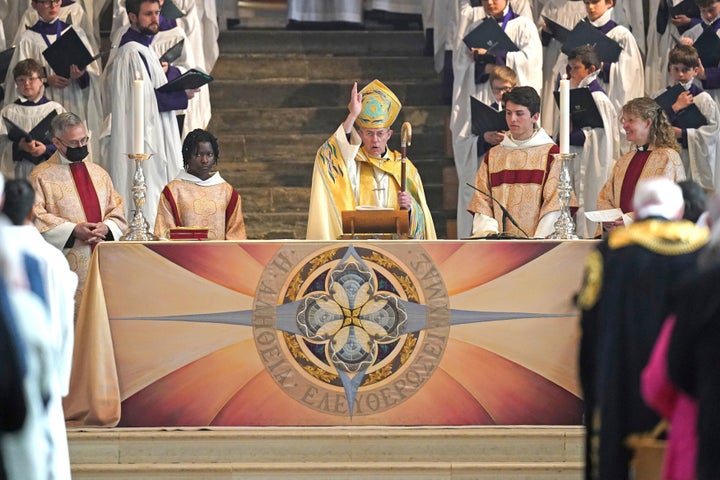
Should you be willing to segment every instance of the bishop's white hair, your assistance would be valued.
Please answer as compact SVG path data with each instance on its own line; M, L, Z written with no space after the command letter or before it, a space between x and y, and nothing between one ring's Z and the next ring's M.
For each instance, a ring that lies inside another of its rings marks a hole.
M670 220L679 220L682 216L684 208L684 201L681 188L675 183L667 177L654 177L638 181L636 186L633 199L633 204L636 215L639 220L650 216L661 217Z

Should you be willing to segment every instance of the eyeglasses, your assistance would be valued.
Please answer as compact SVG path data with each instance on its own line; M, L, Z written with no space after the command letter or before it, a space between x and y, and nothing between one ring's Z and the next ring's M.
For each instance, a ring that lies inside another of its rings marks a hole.
M87 136L79 140L71 142L71 145L69 145L64 142L58 138L56 137L60 143L64 146L68 148L73 148L82 147L87 145L89 141L89 137Z
M23 84L30 83L40 79L40 77L22 77L22 76L15 79L16 84L22 85Z
M512 87L492 87L492 91L495 95L496 94L506 93L512 90Z
M34 3L45 5L58 4L62 3L62 0L34 0Z
M203 157L203 156L209 159L210 160L214 160L215 156L213 152L200 152L193 154L194 159L199 159Z

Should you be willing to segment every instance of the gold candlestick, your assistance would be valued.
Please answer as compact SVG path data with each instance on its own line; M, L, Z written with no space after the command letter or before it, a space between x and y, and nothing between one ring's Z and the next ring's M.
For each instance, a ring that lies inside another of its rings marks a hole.
M575 228L575 224L570 213L569 203L573 189L572 178L570 172L570 164L576 155L575 153L559 154L553 154L555 161L562 161L558 187L560 206L560 216L554 225L555 231L547 238L554 239L578 239Z
M145 201L146 186L142 166L142 162L150 158L152 154L135 153L137 154L128 154L129 159L135 161L135 171L133 177L133 184L132 191L135 208L132 220L126 233L119 239L123 241L155 241L159 239L150 231L149 225L144 216L142 211Z

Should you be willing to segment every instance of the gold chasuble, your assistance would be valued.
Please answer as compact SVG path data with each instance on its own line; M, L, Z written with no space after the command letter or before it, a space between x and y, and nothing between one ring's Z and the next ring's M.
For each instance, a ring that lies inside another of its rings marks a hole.
M314 168L308 222L307 239L318 240L335 240L342 234L341 211L352 210L359 206L368 206L398 209L397 196L400 189L401 175L401 153L388 149L385 157L381 158L369 156L361 146L361 139L353 128L349 142L341 124L336 131L319 149L316 155ZM417 170L409 160L406 162L407 190L412 198L412 207L410 211L410 236L416 239L436 239L434 224L427 205L421 180Z

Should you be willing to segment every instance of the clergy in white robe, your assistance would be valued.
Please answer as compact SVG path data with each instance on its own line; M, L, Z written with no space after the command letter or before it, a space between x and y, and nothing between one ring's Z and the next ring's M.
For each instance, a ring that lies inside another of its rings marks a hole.
M49 115L53 112L58 113L65 111L63 107L56 102L48 100L44 95L44 69L35 59L27 59L18 63L13 70L12 75L16 81L17 87L21 94L13 103L4 106L0 112L0 118L9 120L26 132L30 132ZM33 140L29 142L23 138L9 138L8 133L8 124L3 119L0 123L0 172L7 178L27 178L31 170L39 163L46 160L55 152L55 148L50 140L44 141Z
M487 16L484 8L472 7L465 1L461 6L461 14L453 56L454 83L453 88L453 99L450 122L453 139L453 151L459 186L475 182L478 165L477 155L473 148L473 142L466 141L471 135L471 121L470 98L472 96L484 103L489 105L495 101L489 81L477 85L475 76L476 67L469 49L461 40ZM515 71L518 77L518 85L531 86L538 92L542 89L542 46L537 29L529 16L516 14L511 5L506 5L501 12L501 25L508 36L518 47L520 51L507 53L503 64ZM471 192L461 189L459 199L466 208ZM466 220L458 220L464 226L458 230L460 237L469 234ZM532 15L528 8L527 14Z
M35 195L31 185L26 180L13 180L7 183L5 204L2 210L13 220L13 226L0 226L0 241L17 257L21 256L32 259L38 278L34 279L33 291L41 287L38 292L48 312L46 321L27 325L23 321L23 327L33 330L24 332L26 337L42 343L49 367L47 373L48 402L40 418L30 419L31 431L39 427L48 438L30 438L36 435L20 435L12 447L3 447L13 452L11 458L19 455L25 458L33 458L37 453L38 445L48 444L47 455L39 457L40 465L33 467L32 471L42 470L52 472L52 476L41 476L37 478L70 479L70 465L62 402L62 398L68 394L72 359L74 332L74 297L77 284L77 275L71 271L66 259L60 251L45 241L32 222L32 211ZM36 478L24 469L22 478ZM10 463L14 468L20 466L11 459Z
M71 112L58 114L52 121L53 141L58 151L48 160L42 163L31 172L29 179L37 195L33 209L36 226L44 239L64 253L72 270L78 275L79 285L76 295L76 309L79 305L94 246L103 240L119 240L127 226L125 218L123 200L115 190L107 172L93 162L87 150L87 132L81 119Z
M16 48L9 67L10 72L19 61L30 58L35 59L46 68L48 83L44 95L60 104L68 111L75 112L84 118L91 133L91 147L94 152L99 150L98 140L102 125L103 115L101 96L100 67L97 61L90 63L85 70L71 70L69 78L60 77L50 67L42 54L47 47L56 41L58 37L69 28L73 28L92 55L96 53L83 30L76 26L71 27L58 18L59 12L59 4L44 4L33 2L33 6L41 17L33 26L19 34L16 39ZM13 79L9 76L5 83L5 104L12 103L18 95Z
M587 88L592 92L592 96L602 119L603 126L599 128L584 127L580 128L574 126L570 134L570 153L576 154L572 161L573 189L578 202L578 209L576 213L576 233L581 238L594 238L599 225L586 219L584 212L597 210L597 200L599 192L610 176L615 158L619 157L619 130L616 111L597 80L599 61L592 47L580 47L571 54L571 71L588 56L587 50L593 51L590 56L594 55L594 62L588 62L592 67L589 73L577 83L571 72L571 87L576 88Z
M632 33L643 58L645 58L646 54L645 15L643 8L644 2L635 0L615 0L613 16L613 20L629 29ZM651 7L648 12L656 12Z
M159 2L150 0L134 0L126 4L131 26L123 36L116 54L106 67L106 81L112 95L112 112L109 159L104 159L108 164L108 170L118 191L127 202L131 202L134 165L127 157L127 153L147 153L153 156L143 163L146 191L143 213L152 230L161 191L182 169L181 145L175 111L187 109L188 99L194 95L192 91L166 93L156 90L167 82L171 73L176 71L171 68L165 73L156 54L150 46L153 37L159 29ZM143 121L145 126L143 144L144 152L134 152L133 126L136 121L133 111L127 104L132 95L133 82L137 79L142 80L142 95L144 100Z
M562 43L553 37L547 28L541 28L540 34L543 47L543 82L541 112L540 118L542 127L548 132L554 132L556 128L555 121L558 114L557 106L554 97L554 93L557 89L559 79L554 69L556 63L561 52ZM542 9L542 15L570 30L585 17L586 11L582 0L549 0ZM546 22L541 17L542 26Z

